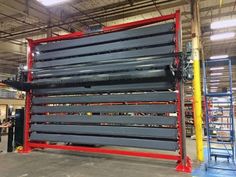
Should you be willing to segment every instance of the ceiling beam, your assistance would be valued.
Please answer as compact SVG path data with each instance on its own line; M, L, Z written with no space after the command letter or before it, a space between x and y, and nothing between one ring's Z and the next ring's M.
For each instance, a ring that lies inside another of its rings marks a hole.
M1 42L0 48L0 52L6 52L22 55L26 55L26 47L22 45L19 45L8 42Z
M125 18L128 18L134 16L145 14L153 12L156 12L157 10L154 4L152 2L149 6L141 8L134 8L134 10L125 10L127 11L122 10L118 13L114 11L109 14L110 13L104 13L103 11L103 14L99 16L98 14L97 17L98 19L99 17L100 22L104 22L113 21ZM189 3L184 0L180 0L182 1L175 1L171 2L171 1L168 3L164 3L159 6L157 4L158 9L161 10L169 9L174 8L181 6L186 5ZM88 23L89 19L79 19L82 21ZM133 7L135 6L130 6Z
M25 100L23 99L2 99L1 97L0 102L0 104L6 104L4 105L8 104L6 105L20 106L24 107L25 105Z
M7 21L7 22L11 21L15 21L11 18L7 17L4 16L0 18L0 22L2 23ZM13 15L10 16L14 18L20 18L25 16L20 13L16 13ZM1 16L2 16L2 15L1 14Z
M236 15L236 12L226 12L224 13L211 15L203 16L201 16L201 21L205 21L210 19L219 18L225 17L229 16ZM188 19L185 20L182 20L182 23L189 23L192 21Z
M211 10L215 10L220 8L223 9L225 8L232 7L235 5L235 2L230 2L228 3L223 3L221 7L219 5L215 5L206 7L202 7L200 10L201 14L203 12L207 12ZM191 15L191 12L189 11L184 11L186 12L182 12L182 15Z
M4 67L0 67L0 72L1 76L3 74L16 74L17 72L17 68L13 69L8 68Z
M133 0L127 0L130 5L133 6L134 2Z
M24 1L8 0L0 0L0 11L2 12L6 11L6 9L19 13L25 16L26 17L31 17L39 20L39 25L37 26L40 27L43 25L48 25L50 21L51 23L52 24L57 23L62 20L58 14L54 13L45 7L41 5L35 1L29 1L28 4ZM68 31L66 28L58 27L62 30ZM32 24L31 26L34 27L38 27ZM27 12L26 10L27 8Z
M15 12L20 13L23 15L27 16L31 16L35 18L35 19L39 19L44 22L48 22L49 19L49 15L48 14L45 10L41 9L40 10L36 9L29 8L29 9L28 13L25 12L26 8L27 7L23 4L14 0L10 0L4 1L6 0L0 0L0 7L3 8L4 8L4 10L8 9Z

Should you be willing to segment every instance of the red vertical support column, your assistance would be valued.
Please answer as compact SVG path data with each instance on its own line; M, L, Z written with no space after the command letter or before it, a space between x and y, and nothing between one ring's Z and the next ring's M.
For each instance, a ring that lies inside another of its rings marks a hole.
M31 151L31 149L29 139L30 120L31 116L31 106L32 94L32 90L30 90L26 95L25 113L24 128L24 141L22 153L27 153ZM29 39L28 40L27 57L27 66L28 70L27 77L27 81L29 84L32 80L32 72L33 56L34 44L33 40Z
M178 89L177 100L177 106L178 116L177 114L178 120L178 139L180 160L176 168L177 171L186 172L190 173L192 169L191 165L191 161L189 157L187 157L186 152L186 143L184 139L185 137L186 139L185 132L184 133L185 129L183 131L183 128L185 124L183 117L185 115L182 115L184 110L184 103L183 105L184 99L183 100L184 94L184 89L183 82L181 79L177 81L176 86L177 91ZM176 20L175 27L175 42L176 63L177 67L180 67L180 59L178 55L180 51L180 44L181 46L180 39L181 41L180 36L181 33L180 28L180 13L179 9L176 13L175 20Z

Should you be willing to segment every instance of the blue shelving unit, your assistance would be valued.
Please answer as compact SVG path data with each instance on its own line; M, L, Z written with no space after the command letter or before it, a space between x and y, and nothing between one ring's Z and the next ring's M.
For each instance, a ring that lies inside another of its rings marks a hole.
M235 140L234 117L233 97L232 90L232 73L231 60L227 59L219 59L215 60L206 60L203 64L203 71L204 76L203 81L204 85L205 107L205 118L207 133L207 147L208 157L207 168L213 167L214 168L218 161L226 160L228 163L235 164ZM223 87L223 89L219 89Z

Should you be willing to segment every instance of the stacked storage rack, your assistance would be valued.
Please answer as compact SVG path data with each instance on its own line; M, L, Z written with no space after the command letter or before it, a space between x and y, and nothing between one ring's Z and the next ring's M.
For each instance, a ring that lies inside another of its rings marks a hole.
M169 159L178 161L177 170L191 172L190 160L186 155L184 122L182 114L183 106L181 95L182 81L177 79L171 70L172 66L179 67L179 47L181 43L180 32L180 15L179 11L174 14L105 28L95 34L74 33L67 35L33 41L29 39L28 68L28 81L33 87L27 92L26 107L24 152L28 152L34 148L49 148L99 153ZM82 144L87 145L120 146L153 149L171 151L177 151L176 155L121 150L105 148L97 148L78 146ZM161 25L155 23L169 20Z

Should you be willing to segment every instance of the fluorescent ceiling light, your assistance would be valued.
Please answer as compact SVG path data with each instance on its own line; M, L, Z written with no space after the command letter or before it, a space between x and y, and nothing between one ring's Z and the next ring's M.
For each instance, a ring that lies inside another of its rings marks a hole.
M235 88L232 88L232 90L236 90L236 86Z
M225 68L223 67L214 67L209 69L212 71L219 70L223 70Z
M218 89L218 87L209 87L212 89Z
M209 75L214 76L219 76L224 74L222 73L212 73Z
M212 23L211 24L211 29L218 29L232 27L236 26L236 19L232 19L230 20L217 21Z
M218 82L221 80L210 80L211 83Z
M45 6L50 6L57 5L67 2L71 1L69 0L37 0L37 1Z
M25 71L28 70L28 66L26 65L24 66L23 67L23 68Z
M210 83L211 87L213 85L219 85L219 83Z
M211 56L210 59L222 59L230 57L227 55L218 55L216 56Z
M211 37L209 38L213 41L222 40L229 39L235 37L235 33L233 32L225 32L227 33L222 33L209 36Z

